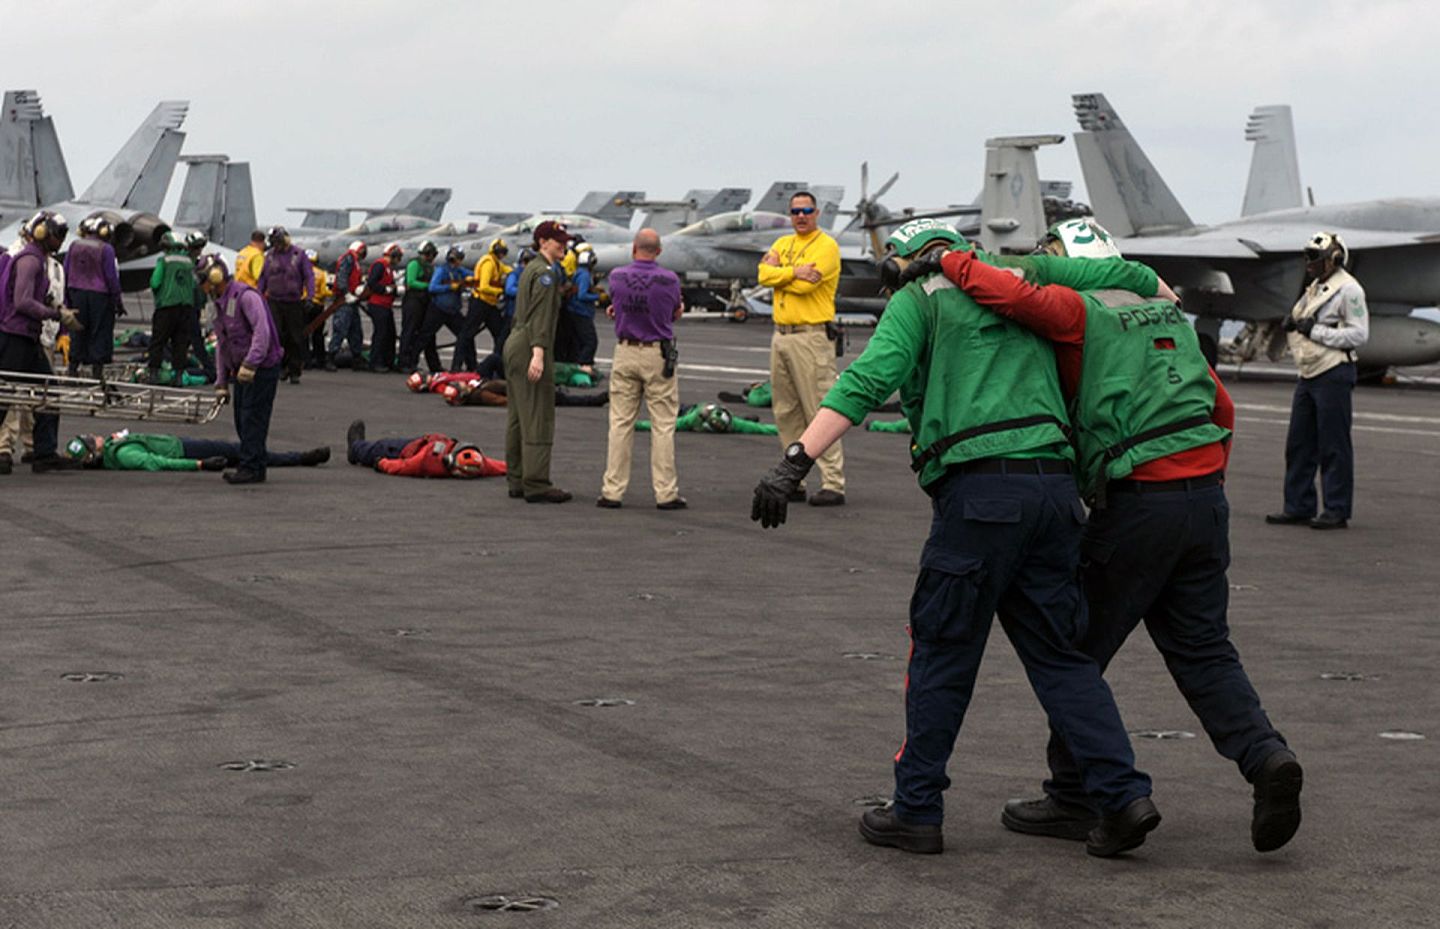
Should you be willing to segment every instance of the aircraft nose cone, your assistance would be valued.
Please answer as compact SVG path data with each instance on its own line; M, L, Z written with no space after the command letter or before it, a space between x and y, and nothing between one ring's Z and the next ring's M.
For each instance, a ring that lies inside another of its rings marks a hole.
M607 245L595 245L594 250L596 257L596 267L598 271L606 272L629 263L631 259L631 250L628 245L614 244Z

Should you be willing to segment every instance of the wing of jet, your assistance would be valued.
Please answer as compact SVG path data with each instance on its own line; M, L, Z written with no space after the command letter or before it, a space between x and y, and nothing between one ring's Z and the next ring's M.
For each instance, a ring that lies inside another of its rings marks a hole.
M350 226L349 210L342 208L314 207L286 207L287 212L299 212L303 214L299 229L321 232L326 230L339 231Z
M1349 248L1351 270L1366 288L1371 314L1371 340L1357 355L1370 368L1440 361L1440 325L1408 316L1413 308L1440 302L1440 198L1405 198L1326 206L1269 210L1205 228L1194 225L1103 94L1079 94L1072 98L1082 131L1074 138L1096 217L1117 236L1117 245L1126 256L1149 264L1183 295L1186 310L1197 315L1202 337L1214 338L1222 319L1276 322L1288 312L1302 284L1302 248L1318 228L1339 232ZM1262 106L1251 119L1248 138L1266 151L1253 159L1247 206L1298 200L1298 169L1289 163L1294 141L1287 109Z

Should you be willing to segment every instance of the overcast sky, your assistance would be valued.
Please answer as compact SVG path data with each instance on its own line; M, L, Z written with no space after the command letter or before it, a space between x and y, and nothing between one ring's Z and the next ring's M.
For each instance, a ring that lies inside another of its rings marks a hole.
M859 164L868 158L875 183L897 170L902 178L885 199L891 208L971 201L980 188L986 137L1031 132L1065 132L1067 143L1041 152L1041 176L1084 183L1068 137L1075 129L1071 93L1105 92L1193 219L1210 223L1238 215L1251 153L1242 128L1254 105L1288 103L1294 108L1302 180L1321 202L1440 193L1440 128L1433 116L1440 80L1440 16L1428 2L1214 2L1115 0L1027 3L674 0L667 2L415 3L315 0L226 4L89 0L0 0L0 68L7 88L35 88L55 121L77 192L85 187L159 99L189 99L187 153L222 152L251 163L260 222L299 222L286 206L379 204L401 185L453 187L447 219L471 209L533 210L572 207L587 189L643 189L653 197L677 197L691 187L748 186L758 195L773 179L845 184L847 206L858 196Z

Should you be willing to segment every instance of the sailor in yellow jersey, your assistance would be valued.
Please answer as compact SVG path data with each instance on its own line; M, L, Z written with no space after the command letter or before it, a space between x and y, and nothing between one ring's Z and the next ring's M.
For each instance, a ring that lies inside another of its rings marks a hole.
M266 234L260 230L255 230L251 234L249 243L237 253L234 278L254 288L258 283L259 277L263 269L264 256L266 245Z
M836 353L829 327L835 320L835 297L841 265L838 242L818 227L818 201L810 192L796 192L789 201L793 235L782 236L763 257L758 269L759 284L773 289L774 327L770 358L772 405L782 449L797 441L820 409L820 403L836 379ZM808 497L813 506L837 506L845 503L842 448L837 441L817 460L822 482L820 491ZM794 500L805 499L803 487L795 491Z

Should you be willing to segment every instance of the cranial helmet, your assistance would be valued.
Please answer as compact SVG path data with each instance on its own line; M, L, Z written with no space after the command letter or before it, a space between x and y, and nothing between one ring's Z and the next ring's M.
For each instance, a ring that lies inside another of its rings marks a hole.
M508 253L508 245L503 238L496 238L492 243L489 250L498 258L504 258Z
M285 227L276 225L269 228L267 235L267 245L271 248L280 248L285 246L289 241L289 234Z
M195 270L196 275L200 282L216 285L223 283L230 278L230 272L222 257L217 254L210 254L202 257L197 264Z
M1077 218L1058 223L1050 227L1041 246L1043 251L1060 256L1079 258L1102 258L1121 257L1121 253L1110 234L1094 218Z
M458 405L463 398L460 386L455 383L447 383L440 393L448 405Z
M887 251L900 258L912 258L932 242L943 241L953 246L965 245L966 241L951 224L933 218L922 218L909 221L896 229L885 241Z
M96 227L97 217L92 216L84 219L79 223L78 230L81 237L90 237L96 235Z
M463 261L465 257L464 249L457 245L452 245L447 249L446 258L447 261Z
M203 233L196 231L192 231L185 236L184 245L188 251L197 252L205 248L208 243L208 239Z
M423 256L431 257L432 258L438 254L438 249L434 242L427 240L422 240L418 248L418 253Z
M484 458L480 450L472 445L457 446L444 457L445 467L452 477L461 478L476 478L483 476L483 468Z
M305 254L308 260L313 264L318 263L318 252L314 249L308 249Z
M68 222L59 214L45 209L33 215L23 229L24 233L41 246L51 252L58 251L68 232Z
M413 372L407 377L406 384L409 389L413 392L424 392L427 386L427 377L418 370Z
M726 433L730 431L733 415L728 409L721 405L712 402L705 405L700 412L700 426L703 431L714 433Z
M1348 262L1348 248L1338 234L1326 231L1320 231L1311 237L1306 244L1304 251L1307 262L1313 262L1328 258L1332 258L1336 267L1344 267Z
M391 242L384 247L382 254L388 259L392 254L398 259L403 257L403 250L399 243Z
M100 436L92 434L83 434L75 437L66 445L65 450L68 457L81 462L85 465L95 465L102 459L103 441Z
M363 240L355 240L348 246L348 251L353 252L357 257L361 259L365 258L368 253L368 248L366 244Z

